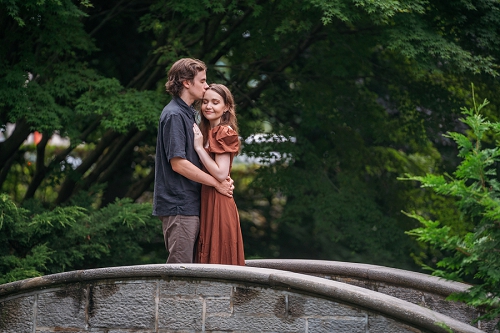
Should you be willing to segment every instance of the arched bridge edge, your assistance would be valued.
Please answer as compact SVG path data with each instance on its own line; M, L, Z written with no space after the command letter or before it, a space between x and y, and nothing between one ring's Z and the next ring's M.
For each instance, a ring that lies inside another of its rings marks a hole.
M483 331L444 315L435 312L423 307L396 298L359 287L318 277L269 268L233 266L221 265L184 264L159 264L153 265L123 266L74 271L55 274L8 283L0 286L0 301L13 295L25 293L35 290L49 288L65 284L107 279L150 278L154 277L161 278L185 278L212 279L252 283L270 287L289 288L296 291L311 294L345 303L397 319L403 322L435 332L448 332L447 329L436 325L438 323L448 327L455 332L466 332L475 333Z

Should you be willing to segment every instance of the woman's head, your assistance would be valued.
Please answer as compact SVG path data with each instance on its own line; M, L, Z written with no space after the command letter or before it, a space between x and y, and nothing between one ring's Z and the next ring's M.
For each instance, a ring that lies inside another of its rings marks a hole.
M184 88L183 83L185 81L189 81L194 84L194 79L199 72L206 71L207 67L203 61L197 59L187 58L182 58L174 63L170 69L168 73L168 80L165 85L167 92L174 96L179 96Z
M237 120L235 110L235 104L233 96L227 87L221 84L210 84L204 95L201 106L201 118L200 127L205 139L209 130L214 124L230 126L234 131L238 132Z

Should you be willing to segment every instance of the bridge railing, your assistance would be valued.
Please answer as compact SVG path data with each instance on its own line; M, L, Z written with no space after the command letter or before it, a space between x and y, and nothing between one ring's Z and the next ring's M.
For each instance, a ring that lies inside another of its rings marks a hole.
M451 294L467 290L470 286L466 284L447 280L426 274L387 267L367 264L333 261L290 259L264 259L260 260L246 260L246 266L254 267L278 269L320 277L361 287L395 297L421 306L454 318L466 323L470 323L482 313L476 309L465 304L446 300ZM495 332L495 322L484 322L479 321L475 326L488 332Z
M176 331L210 332L214 331L237 332L350 332L369 333L404 332L439 332L478 333L483 331L452 318L415 304L371 290L319 277L268 268L191 264L169 264L102 268L68 272L44 276L0 285L0 333L62 332L122 332L139 331L145 333Z

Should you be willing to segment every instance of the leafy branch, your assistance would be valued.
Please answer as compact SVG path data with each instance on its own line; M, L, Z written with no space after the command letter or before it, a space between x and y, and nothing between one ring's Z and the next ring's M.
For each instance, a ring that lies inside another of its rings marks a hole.
M480 112L490 103L485 99L480 105L476 102L472 85L472 108L462 108L462 113L465 117L460 120L470 128L467 135L450 131L445 136L452 139L457 144L462 160L452 176L428 174L424 177L407 175L403 180L419 181L422 188L429 188L438 194L457 198L457 204L462 216L463 221L470 220L474 223L474 227L464 234L455 234L448 225L440 226L440 221L433 221L415 213L404 213L408 216L417 219L423 226L409 231L406 234L416 237L418 241L428 244L435 249L444 250L445 257L436 264L437 268L425 267L432 270L434 275L454 280L474 282L474 286L465 292L452 295L450 299L462 301L484 311L483 315L475 320L494 319L500 315L499 299L500 281L500 230L498 226L500 215L500 188L496 168L500 160L500 148L498 140L493 148L484 141L487 136L497 137L500 133L500 123L488 121Z

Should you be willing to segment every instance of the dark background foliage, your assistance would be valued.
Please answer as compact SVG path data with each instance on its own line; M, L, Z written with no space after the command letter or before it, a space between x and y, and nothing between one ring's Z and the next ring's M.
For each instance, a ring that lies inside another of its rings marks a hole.
M404 233L418 224L400 211L425 211L461 234L470 228L449 200L419 188L415 183L397 181L397 177L409 173L416 174L450 172L458 164L456 146L441 134L465 129L459 120L459 107L470 102L470 81L475 83L477 91L498 105L496 72L499 49L499 4L491 1L455 1L277 0L182 0L59 0L0 0L0 118L5 138L0 144L0 187L4 194L0 238L0 272L6 281L44 273L101 266L164 262L166 257L158 220L150 216L154 174L154 156L158 116L170 97L164 91L166 73L173 62L182 57L202 58L207 64L209 81L227 84L236 97L244 155L231 173L236 182L235 198L240 212L247 258L307 258L363 262L417 270L416 262L434 263L441 254L418 243ZM49 140L54 133L70 139L68 147L54 147ZM43 134L37 146L23 143L34 130ZM495 106L487 111L492 120L499 119ZM12 133L5 132L8 123L17 125Z

